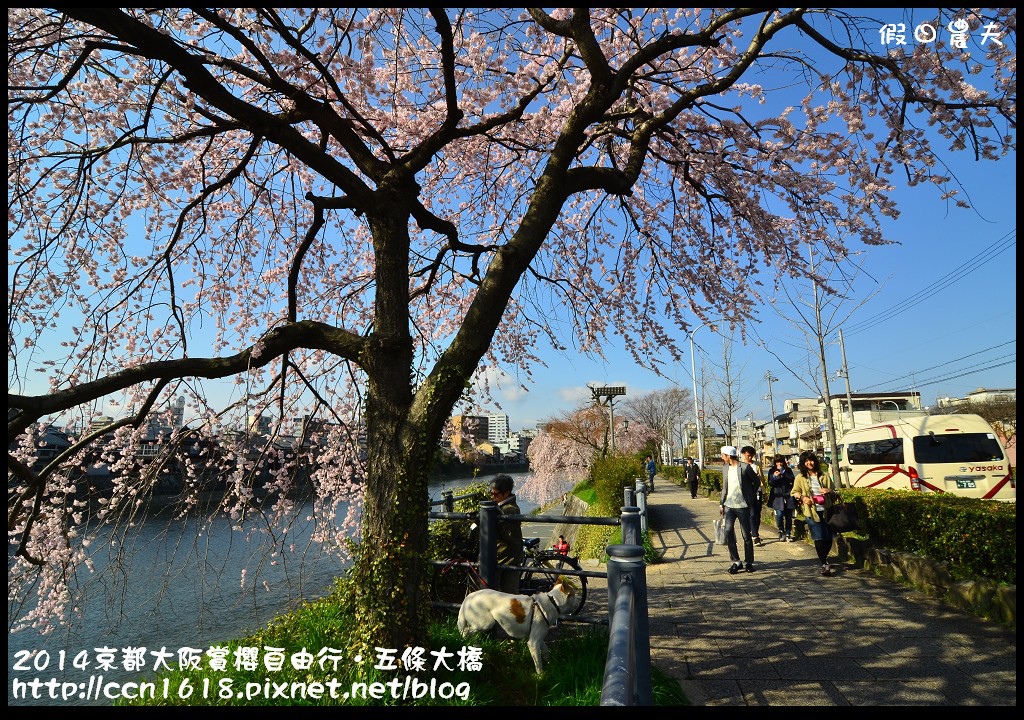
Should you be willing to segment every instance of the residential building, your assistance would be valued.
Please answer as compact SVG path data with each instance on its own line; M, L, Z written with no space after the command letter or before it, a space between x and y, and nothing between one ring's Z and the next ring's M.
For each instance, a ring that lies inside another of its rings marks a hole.
M465 445L478 445L489 440L489 418L485 415L457 415L452 417L452 429L451 444L454 450L459 450Z
M523 431L519 432L513 432L509 433L508 447L510 453L515 453L523 459L527 458L527 452L530 444L536 435L535 431Z
M831 410L837 441L850 429L876 423L903 413L923 413L920 393L912 391L888 393L851 393L849 399L845 394L831 396ZM779 453L786 455L797 454L809 449L822 454L828 449L825 406L823 399L819 398L792 398L784 401L784 412L776 418L778 426Z
M755 428L756 424L752 417L733 421L732 435L733 445L738 449L747 446L756 447Z
M177 396L172 404L171 417L171 426L175 429L181 429L184 425L184 415L186 403L185 397Z
M1015 401L1015 397L1016 393L1015 388L991 389L981 387L962 398L942 397L936 398L936 405L941 408L952 407L958 405L971 403L1002 402Z
M271 417L264 415L260 415L250 414L247 419L247 426L250 433L261 435L269 435L272 421Z
M487 438L491 443L498 444L504 444L508 443L509 437L509 419L507 414L490 414L486 416L487 418Z
M94 417L91 421L87 431L90 434L96 431L111 425L114 423L114 418L107 415L100 415Z

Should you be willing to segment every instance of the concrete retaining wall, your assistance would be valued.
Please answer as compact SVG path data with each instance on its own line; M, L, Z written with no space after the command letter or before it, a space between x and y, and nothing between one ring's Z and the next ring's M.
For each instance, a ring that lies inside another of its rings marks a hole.
M952 606L1012 627L1016 628L1016 586L1001 585L985 578L957 581L953 578L945 564L912 553L875 547L866 541L840 536L836 540L841 561L851 556L856 566L865 568L889 579L910 584L916 589L929 595L940 598Z
M581 525L557 523L552 526L552 531L546 547L551 547L559 535L563 535L570 546L570 555L576 544L576 535ZM588 516L589 504L569 492L562 502L563 515L576 516Z

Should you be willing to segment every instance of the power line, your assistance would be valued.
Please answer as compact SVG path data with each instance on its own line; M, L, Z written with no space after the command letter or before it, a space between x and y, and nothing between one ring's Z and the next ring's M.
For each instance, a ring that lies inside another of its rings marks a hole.
M1014 364L1016 359L964 372L960 370L954 374L939 378L922 382L914 383L918 387L937 384L937 383L946 382L970 375L1008 365Z
M860 392L880 387L884 385L890 385L906 378L912 378L917 375L937 369L1004 346L1014 344L1016 340L1012 340L970 354L959 357L943 363L919 370L912 371L912 372L871 386L867 386L857 391ZM1002 357L989 359L985 362L991 362Z
M979 269L1015 245L1015 228L974 256L923 289L872 317L858 323L847 325L844 329L848 336L862 332L897 316L926 300ZM991 255L983 260L978 260L987 254Z
M955 378L959 375L964 374L972 374L977 371L978 364L967 366L962 368L958 368L952 371L955 374L939 379L942 380ZM1015 360L1015 354L1009 354L989 359L982 362L990 363L1007 358L1011 358ZM931 380L929 377L919 382L921 382L930 384ZM914 384L920 384L917 380ZM996 366L1000 366L1004 363L1001 363Z

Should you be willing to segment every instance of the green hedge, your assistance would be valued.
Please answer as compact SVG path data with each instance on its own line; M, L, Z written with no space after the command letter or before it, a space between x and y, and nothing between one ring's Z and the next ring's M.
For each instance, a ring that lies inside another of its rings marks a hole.
M592 466L590 474L590 484L594 489L597 496L596 503L591 506L591 513L595 515L619 515L624 499L624 488L629 487L635 487L636 479L641 475L635 458L631 456L617 456L598 459Z
M584 498L584 494L593 498L589 503L588 516L620 516L625 487L635 487L635 482L641 473L636 456L618 456L599 459L593 464L588 481L574 489L574 493ZM621 543L621 528L616 526L592 525L581 525L576 533L575 548L583 558L604 558L607 545ZM645 533L644 541L645 557L654 556L654 549Z
M962 497L905 490L878 490L842 488L837 493L856 507L861 521L861 533L874 545L909 552L948 564L949 572L958 580L985 577L1000 583L1016 585L1016 538L1017 524L1016 503Z

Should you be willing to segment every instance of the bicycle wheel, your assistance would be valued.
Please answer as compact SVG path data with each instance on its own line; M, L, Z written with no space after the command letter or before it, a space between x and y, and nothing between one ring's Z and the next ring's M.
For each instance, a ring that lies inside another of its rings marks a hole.
M467 561L455 561L435 568L431 583L431 595L436 601L452 604L461 604L468 593L481 588L475 572Z
M575 559L555 552L541 552L531 560L529 567L537 569L526 572L521 585L529 592L548 592L553 586L557 577L561 576L565 585L573 591L574 602L571 608L564 616L575 617L579 615L586 601L587 595L587 581L586 577L575 575L563 575L562 571L568 569L582 571L581 567Z

